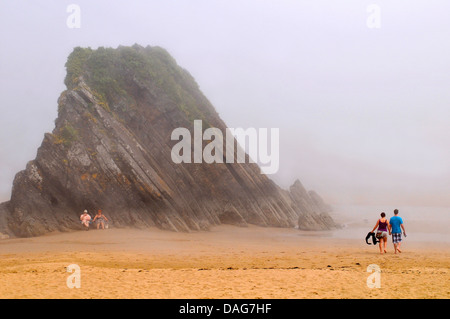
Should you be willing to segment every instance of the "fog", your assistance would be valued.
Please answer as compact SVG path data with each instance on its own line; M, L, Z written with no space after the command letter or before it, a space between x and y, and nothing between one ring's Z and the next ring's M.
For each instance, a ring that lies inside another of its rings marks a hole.
M229 127L280 128L280 165L277 173L271 176L282 188L288 188L298 177L307 189L314 189L332 204L428 206L450 206L450 34L450 1L402 1L398 0L380 1L229 0L113 1L76 1L5 0L0 2L0 28L2 43L0 77L0 201L9 200L14 175L35 157L45 132L52 132L57 114L57 99L64 88L65 64L67 57L75 46L108 47L137 44L164 47L196 80L203 92ZM70 28L66 22L71 14L66 8L75 3L80 9L80 28ZM376 17L379 27L371 28L367 21L374 15L367 7L373 3L380 9Z

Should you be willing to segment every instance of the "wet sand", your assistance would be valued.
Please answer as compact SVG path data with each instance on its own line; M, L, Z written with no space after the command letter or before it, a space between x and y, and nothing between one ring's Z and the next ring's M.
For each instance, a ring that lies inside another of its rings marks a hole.
M378 247L366 245L363 237L359 240L337 238L321 233L275 228L220 226L208 232L176 233L154 229L111 229L52 234L36 238L0 240L0 298L48 298L55 299L78 298L218 298L296 298L389 298L450 298L450 248L444 244L404 242L402 254L393 255L392 243L388 241L388 253L380 256ZM380 266L380 288L368 288L366 279L372 274L366 271L371 263ZM76 263L80 268L80 288L68 288L66 281L71 274L65 268Z

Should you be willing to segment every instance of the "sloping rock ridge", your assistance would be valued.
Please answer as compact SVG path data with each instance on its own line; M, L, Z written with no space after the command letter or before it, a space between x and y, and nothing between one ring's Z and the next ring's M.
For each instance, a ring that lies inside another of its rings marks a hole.
M327 213L329 208L316 193L308 193L298 181L288 191L280 188L253 163L174 163L171 158L171 150L176 141L171 140L171 132L178 127L191 128L195 119L203 120L203 127L215 127L225 132L226 126L189 73L177 65L176 61L162 48L136 45L131 47L105 48L75 48L66 62L67 74L65 81L67 88L58 99L58 114L53 132L45 135L36 157L15 177L10 201L0 205L0 234L4 236L31 237L54 231L66 231L80 229L79 215L86 208L91 214L100 208L116 227L150 227L183 232L206 230L215 225L226 223L245 227L249 224L282 227L298 227L302 229L329 229L336 226Z

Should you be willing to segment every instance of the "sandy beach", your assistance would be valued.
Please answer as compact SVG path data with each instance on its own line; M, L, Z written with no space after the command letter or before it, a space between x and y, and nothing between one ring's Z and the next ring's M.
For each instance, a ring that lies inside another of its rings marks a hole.
M80 298L168 298L172 299L185 298L316 298L450 298L450 248L444 244L404 242L403 253L394 255L390 240L387 254L380 255L377 247L366 245L364 238L357 240L334 238L324 233L307 232L294 229L220 226L208 232L176 233L154 229L110 229L51 234L42 237L0 240L0 298L49 298L53 299ZM66 270L71 263L80 266L80 288L68 288L66 281L71 274ZM366 271L371 263L380 266L380 288L368 288L367 278L372 274Z

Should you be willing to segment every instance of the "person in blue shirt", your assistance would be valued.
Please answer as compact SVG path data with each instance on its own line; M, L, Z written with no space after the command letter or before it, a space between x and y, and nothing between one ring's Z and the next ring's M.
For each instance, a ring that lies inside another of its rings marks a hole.
M388 228L389 226L389 235L393 234L392 235L392 239L394 246L394 252L396 255L397 251L401 253L400 247L402 240L402 230L405 237L406 237L406 233L402 218L398 216L399 211L396 208L394 211L394 216L390 218Z

